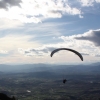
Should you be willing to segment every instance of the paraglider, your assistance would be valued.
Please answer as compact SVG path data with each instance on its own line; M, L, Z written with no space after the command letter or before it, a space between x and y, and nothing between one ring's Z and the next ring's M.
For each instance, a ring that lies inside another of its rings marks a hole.
M59 48L57 49L56 49L52 51L50 56L52 57L55 53L61 50L67 50L72 52L79 56L82 61L83 61L83 59L82 55L78 52L72 49L66 48ZM63 83L65 84L67 80L65 79L63 79Z

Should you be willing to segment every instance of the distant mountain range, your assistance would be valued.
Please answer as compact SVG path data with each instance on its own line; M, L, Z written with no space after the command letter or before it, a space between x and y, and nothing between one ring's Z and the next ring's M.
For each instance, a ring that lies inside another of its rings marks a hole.
M100 74L100 63L95 63L87 65L59 65L47 64L43 64L39 63L41 64L31 64L17 65L8 65L0 64L0 73L21 73L25 72L23 73L36 72L34 73L39 72L37 73L47 72L59 74L59 73L62 74L64 73L69 75L70 74Z

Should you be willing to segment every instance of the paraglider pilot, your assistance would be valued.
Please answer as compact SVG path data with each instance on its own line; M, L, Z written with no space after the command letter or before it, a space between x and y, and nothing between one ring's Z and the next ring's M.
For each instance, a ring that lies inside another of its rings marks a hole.
M65 79L63 79L63 83L65 84L67 80Z

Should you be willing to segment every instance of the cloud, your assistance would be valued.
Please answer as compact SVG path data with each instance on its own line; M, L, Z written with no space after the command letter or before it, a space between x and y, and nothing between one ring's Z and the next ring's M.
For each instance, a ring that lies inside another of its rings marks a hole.
M3 57L8 56L8 51L4 50L0 50L0 57Z
M74 62L78 60L79 62L80 60L80 59L72 53L64 51L60 52L58 52L56 56L51 59L50 60L51 56L50 58L51 51L55 50L53 49L62 48L70 48L76 50L82 54L84 59L84 61L95 61L93 60L97 61L99 58L100 51L98 47L94 46L91 42L87 41L82 41L82 39L80 43L80 40L73 39L69 37L66 36L66 40L65 38L63 42L61 42L53 44L49 44L37 47L38 48L26 48L28 49L20 48L19 47L18 52L23 55L27 58L28 56L31 59L35 59L33 60L37 59L38 61L39 62L44 61L42 62L46 61L54 63L57 62L55 63L62 62L68 62L72 61ZM66 57L66 59L62 59L64 58ZM66 56L67 54L67 58ZM68 39L69 38L71 39Z
M81 15L85 14L83 7L93 6L97 3L100 3L100 0L79 0L75 1L78 3L75 5L71 5L71 3L74 3L69 0L40 0L42 1L38 0L1 0L0 3L0 8L3 8L1 9L0 9L0 13L3 13L0 16L0 18L7 18L11 20L18 20L24 23L40 23L44 20L48 18L60 18L65 15L74 15L72 16L78 15L80 19L81 18L85 17ZM80 4L80 6L77 5Z
M34 42L34 37L30 36L32 35L27 35L23 34L25 35L8 35L4 37L0 38L1 44L0 46L1 50L5 50L9 53L11 53L6 57L8 58L2 58L4 59L3 61L7 60L9 58L10 61L19 62L25 62L23 63L31 62L31 63L36 61L37 62L41 62L50 61L51 63L50 58L51 58L50 55L51 51L57 48L69 48L74 49L81 53L83 56L85 60L87 59L85 58L91 57L88 59L86 60L94 59L94 58L99 59L99 56L98 56L100 53L100 48L95 45L90 41L76 39L74 38L79 36L80 35L64 36L62 36L57 39L62 39L63 41L61 42L49 44L44 45L40 44L35 41ZM72 56L74 55L73 52L71 57L71 55L68 51L68 53L61 52L60 54L62 55L60 55L58 54L57 56L52 58L52 60L54 63L57 59L58 63L59 61L63 62L63 59L61 58L65 57L65 54L67 53L68 58L65 59L65 61L67 60L69 61L73 59L75 62L75 60L79 60L80 59L76 59L74 58L78 56ZM88 36L87 34L84 36ZM80 34L81 37L82 34ZM32 41L29 40L33 39L32 40ZM56 60L53 59L56 58Z
M53 44L44 45L37 48L27 48L29 49L18 48L18 52L21 54L28 56L43 56L41 57L48 55L49 53L49 57L51 52L52 51L58 48L67 48L65 47L75 49L75 47L80 47L76 45L74 45L76 44L71 42L70 44L70 41L67 45L64 41L63 43ZM85 49L84 52L83 50L81 54L85 55L89 55L87 51L86 53ZM76 50L77 50L77 49L76 48Z
M7 54L9 52L5 50L0 50L0 54Z
M7 9L8 9L8 7L16 6L20 6L21 0L0 0L0 8Z
M74 36L73 38L80 40L85 40L93 42L96 46L100 46L100 29L96 29L98 30L90 30L87 32L86 33Z
M85 6L89 7L87 6L94 6L96 2L97 3L100 3L100 0L78 0L76 1L80 2L81 5L85 7Z
M23 34L25 35L19 34L21 35L15 34L11 34L13 35L10 34L8 35L6 35L2 37L0 37L0 56L1 60L0 58L0 63L23 63L21 62L27 63L31 61L29 60L33 61L31 60L33 59L27 59L22 55L18 52L18 48L23 48L24 49L32 47L35 48L39 46L40 44L36 41L34 40L34 36L27 35ZM34 41L29 41L32 39Z
M58 38L61 39L67 44L65 45L71 48L76 48L81 50L81 54L86 55L95 56L100 54L100 29L96 29L98 30L89 30L89 31L82 34L80 34L69 36L62 36Z
M80 34L69 36L61 36L57 38L56 36L56 40L59 42L57 43L52 42L45 45L41 45L43 44L36 46L38 47L34 47L32 46L33 44L27 47L25 47L21 45L23 43L19 43L20 45L18 51L21 54L27 56L36 57L41 56L39 57L44 57L51 54L50 53L50 52L55 49L58 48L62 47L63 48L69 48L74 49L80 52L82 55L87 56L98 57L95 55L99 55L100 54L99 45L100 41L99 43L100 38L99 34L100 30L99 29L95 30L90 30L82 34ZM30 45L30 42L32 42L32 43L35 41L31 41L26 40ZM60 41L58 40L61 39ZM61 41L62 40L64 41ZM26 43L27 45L27 42Z
M95 55L95 57L100 57L100 54L96 54L98 55Z
M83 55L87 55L88 56L90 54L84 53L80 53Z
M32 39L34 39L34 36L26 35L18 35L14 34L12 35L11 34L1 37L0 38L0 49L9 51L12 50L18 50L16 49L22 47L23 48L27 48L32 46L35 47L39 46L38 42L33 40L34 41L29 41Z
M33 0L33 1L30 0L26 2L27 1L23 0L23 3L21 5L22 8L25 12L26 10L28 15L33 15L37 16L42 15L44 17L49 18L47 17L52 18L58 18L62 17L63 14L76 15L80 15L81 13L82 12L78 9L74 7L72 7L68 5L68 1L64 0L66 1L58 0L54 1L56 0L47 0L49 1L45 0L40 0L42 1L38 0L37 1ZM30 8L29 6L27 10L27 6L29 5L30 5ZM33 11L32 11L32 7L33 9ZM26 6L24 5L27 4ZM35 13L31 13L33 12L34 12Z
M100 3L100 0L94 0L98 3Z
M53 50L57 48L54 47L46 46L40 46L42 47L34 48L25 49L21 48L18 48L18 52L25 55L30 56L43 56L49 53Z
M78 0L81 4L83 6L93 6L94 0Z
M16 28L24 25L22 24L24 23L19 22L21 21L16 20L12 20L5 18L1 18L0 21L0 30L7 29Z
M24 23L38 23L47 18L60 18L64 15L77 15L81 18L84 17L80 14L82 14L81 10L75 7L71 7L68 2L69 1L64 0L66 1L58 0L40 0L42 1L38 0L22 0L22 2L18 0L19 1L15 0L16 1L9 0L7 1L3 0L6 2L1 1L5 6L1 8L7 8L7 4L10 4L11 6L11 7L8 8L8 10L2 9L0 9L0 13L2 13L2 16L1 14L0 18L7 18L13 20L18 20ZM21 7L16 6L12 6L13 5L19 5L19 3Z

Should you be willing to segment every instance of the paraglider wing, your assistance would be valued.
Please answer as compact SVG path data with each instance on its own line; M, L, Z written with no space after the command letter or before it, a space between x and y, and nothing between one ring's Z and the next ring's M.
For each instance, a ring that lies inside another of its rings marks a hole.
M55 53L61 50L67 50L72 52L78 55L83 62L83 58L82 55L78 52L72 49L66 48L57 48L59 49L54 49L56 50L52 51L50 56L52 57L54 54Z

